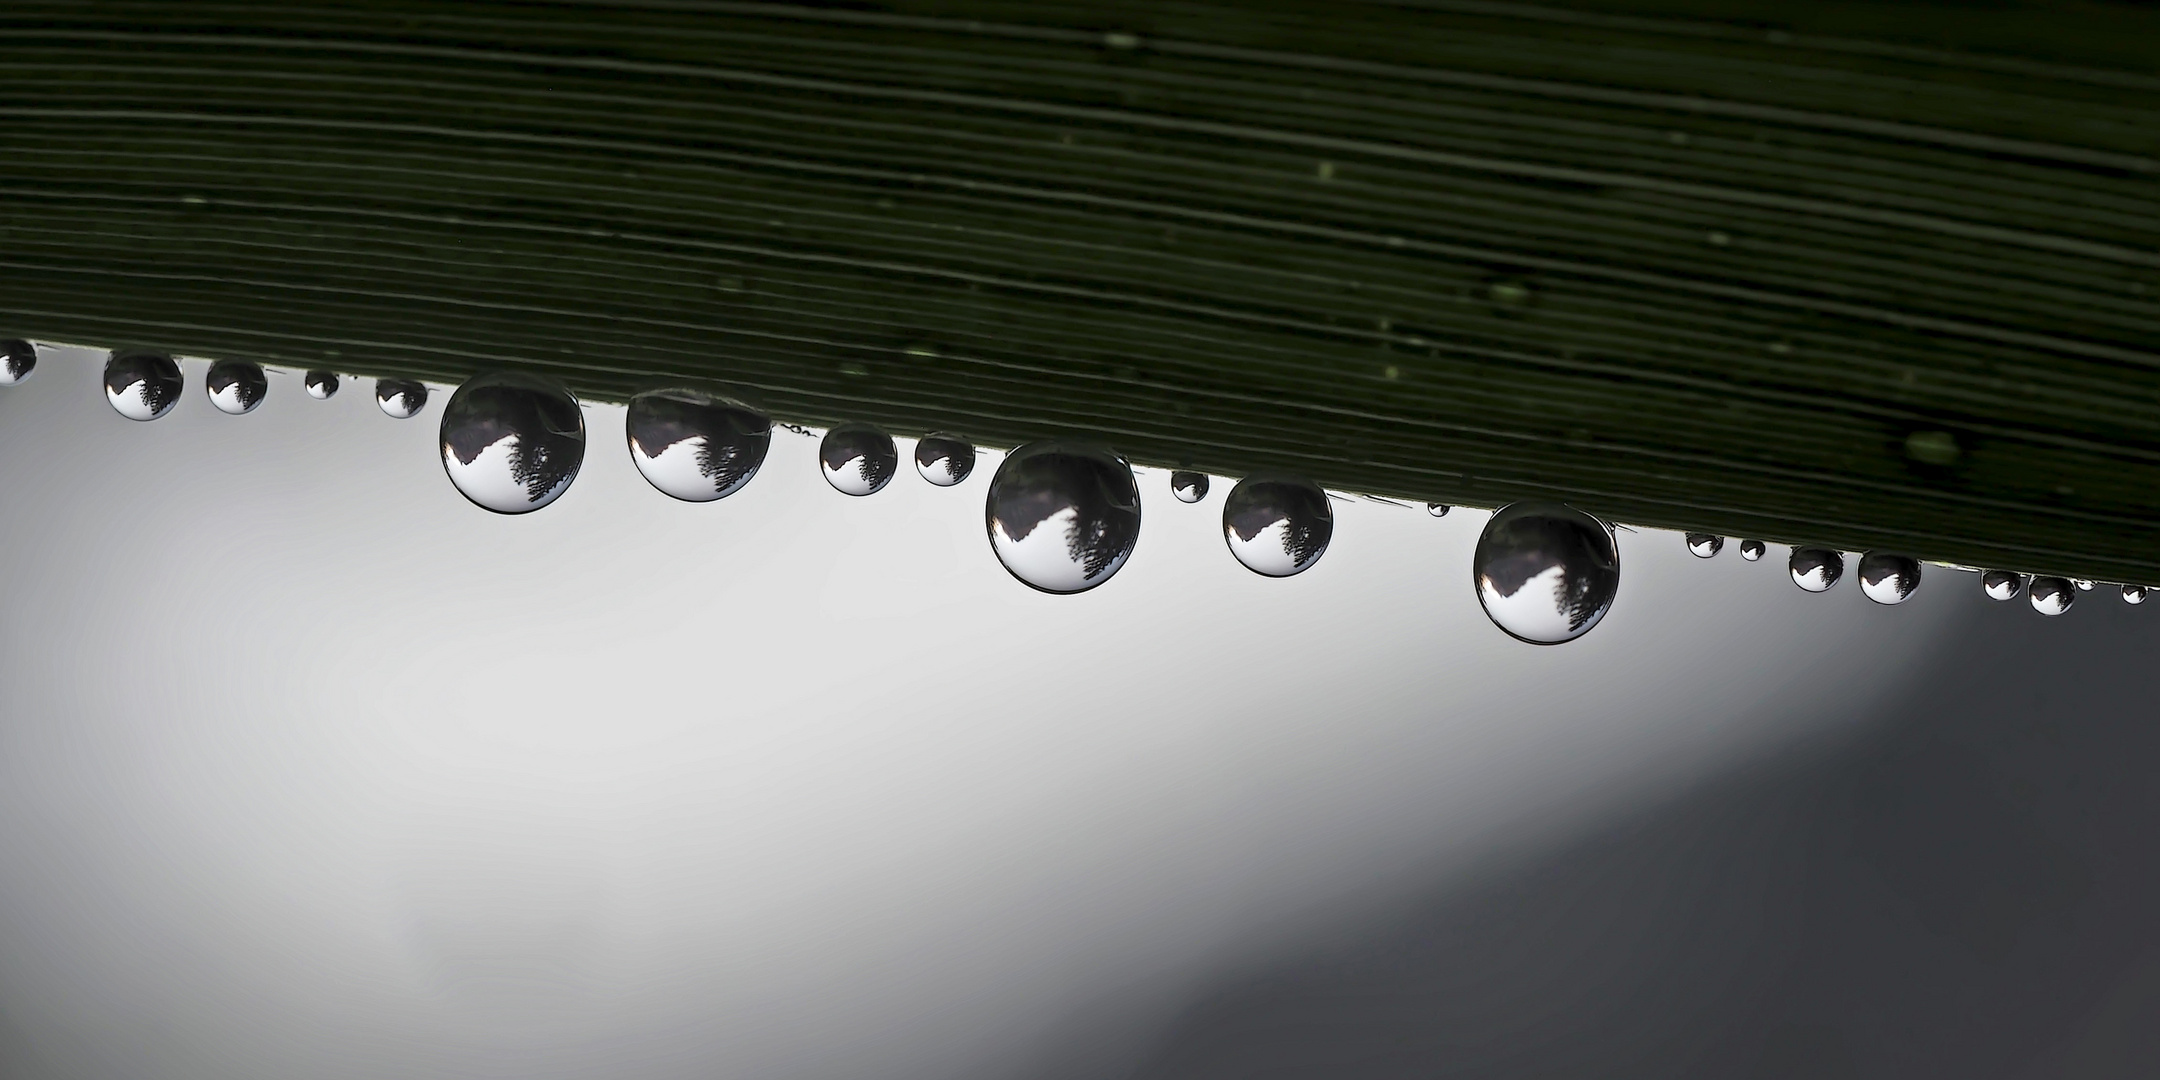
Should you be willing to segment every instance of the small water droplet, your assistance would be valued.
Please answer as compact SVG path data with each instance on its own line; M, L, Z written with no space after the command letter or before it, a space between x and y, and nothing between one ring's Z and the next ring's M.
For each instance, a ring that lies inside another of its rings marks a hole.
M768 416L742 403L693 388L673 387L642 392L632 397L626 410L625 431L631 458L641 475L658 491L683 501L709 502L731 495L745 486L762 466L770 446L772 425Z
M386 415L399 419L411 418L424 409L428 398L428 391L425 385L415 381L395 379L381 379L376 382L375 392L378 405Z
M1207 474L1195 471L1180 470L1172 472L1171 485L1174 496L1180 501L1189 504L1201 502L1207 495L1210 488L1210 481Z
M586 440L582 411L574 395L553 381L517 371L479 375L456 388L444 409L439 431L445 470L456 488L477 506L501 514L520 514L546 507L565 492L580 471Z
M184 376L178 363L169 355L152 352L115 353L109 358L104 373L104 384L109 403L122 416L139 421L155 420L167 414L178 401L184 389Z
M897 450L890 436L874 426L858 423L839 425L827 432L821 443L820 458L825 477L834 489L851 496L868 496L880 491L893 477L897 468Z
M339 391L340 379L334 372L316 370L307 372L304 379L304 386L310 397L319 400L326 400L332 397Z
M1920 563L1915 559L1900 555L1869 552L1861 558L1858 568L1858 581L1863 594L1876 603L1886 605L1900 604L1910 597L1920 584L1922 571Z
M1614 536L1606 524L1586 513L1561 504L1519 502L1495 512L1481 534L1474 555L1474 584L1480 603L1494 624L1517 640L1540 645L1559 644L1576 639L1591 630L1609 610L1617 593L1620 566Z
M1711 534L1697 533L1688 533L1685 538L1687 549L1698 558L1707 559L1715 556L1721 552L1724 545L1723 537Z
M258 406L266 395L268 386L266 375L258 364L246 361L220 360L210 366L205 379L206 391L215 408L229 415L245 415Z
M1452 507L1450 504L1432 503L1428 503L1427 507L1429 515L1436 518L1446 517L1451 511Z
M2006 601L2014 599L2024 590L2024 576L2014 572L1992 570L1982 573L1982 584L1984 592L1989 598L1998 601Z
M2034 609L2044 615L2057 616L2069 611L2074 602L2076 591L2074 585L2068 580L2060 577L2036 576L2030 580L2029 591L2030 601Z
M1086 444L1047 440L1025 445L1004 458L992 480L986 504L987 529L993 550L1006 569L1022 582L1045 592L1068 594L1089 590L1112 577L1128 559L1137 540L1142 513L1130 464L1110 450Z
M1741 557L1745 560L1751 562L1758 561L1766 554L1767 546L1764 541L1750 539L1742 541L1739 549Z
M2124 585L2122 589L2122 596L2125 603L2133 605L2142 604L2146 598L2147 589L2143 586L2131 585Z
M1534 297L1533 289L1528 283L1515 279L1498 279L1487 284L1487 295L1491 301L1509 307L1521 307L1529 304Z
M917 443L914 456L918 470L924 479L936 486L948 487L963 483L972 472L976 461L976 451L970 443L954 435L940 433L925 436Z
M1241 479L1226 498L1223 515L1225 539L1233 555L1247 568L1267 577L1287 577L1309 569L1324 553L1332 537L1333 520L1327 494L1314 484L1299 479L1260 476Z
M1961 447L1952 433L1941 431L1915 431L1905 439L1905 452L1912 460L1928 465L1941 467L1954 464L1961 455Z
M1803 590L1813 593L1826 592L1835 586L1842 576L1844 566L1842 554L1834 551L1818 548L1793 548L1789 560L1789 570L1794 583Z
M30 377L36 367L37 353L33 342L17 339L0 340L0 386L10 386L18 384Z
M2095 581L2084 579L2070 579L2075 587L2080 591L2091 591L2095 586Z

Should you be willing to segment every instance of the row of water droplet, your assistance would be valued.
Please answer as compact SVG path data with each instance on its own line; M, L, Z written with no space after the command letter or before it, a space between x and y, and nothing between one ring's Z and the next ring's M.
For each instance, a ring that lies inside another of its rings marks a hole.
M2027 594L2034 609L2049 616L2065 614L2071 607L2077 592L2094 590L2096 581L2044 575L2029 576L2011 571L1990 570L1980 573L1984 593L1993 600L2008 601ZM1919 588L1922 570L1920 561L1907 556L1869 551L1860 558L1858 572L1860 589L1869 599L1886 606L1902 603ZM1794 547L1788 559L1789 571L1796 586L1810 593L1828 592L1842 579L1845 561L1841 552L1817 547ZM1684 538L1690 552L1699 558L1714 558L1724 547L1724 537L1703 533L1687 533ZM1768 550L1764 541L1749 539L1739 545L1742 559L1758 562ZM2146 586L2126 584L2120 587L2124 603L2142 605L2148 592Z

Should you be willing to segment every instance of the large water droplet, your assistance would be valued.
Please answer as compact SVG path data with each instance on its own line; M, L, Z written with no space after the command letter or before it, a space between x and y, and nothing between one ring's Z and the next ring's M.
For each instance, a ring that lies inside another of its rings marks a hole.
M2034 609L2044 615L2056 616L2067 612L2074 603L2076 591L2074 584L2066 578L2047 576L2035 576L2030 580L2029 589L2030 601Z
M1451 511L1452 507L1450 504L1432 503L1428 503L1427 507L1429 515L1436 518L1446 517Z
M771 418L742 403L696 389L676 387L646 391L630 398L624 427L630 455L639 472L658 491L683 501L706 502L729 496L750 482L766 458L771 440Z
M219 360L210 366L205 379L206 392L213 404L219 411L232 415L247 414L260 404L267 392L267 379L260 365L247 361Z
M1725 540L1718 535L1699 533L1687 533L1685 539L1688 550L1696 557L1704 559L1712 558L1721 552Z
M108 361L104 373L104 384L109 403L122 416L139 421L155 420L167 414L178 401L184 389L184 376L178 363L168 355L151 352L115 353Z
M1171 477L1171 485L1173 494L1179 501L1190 504L1199 502L1205 498L1210 489L1210 481L1208 476L1202 472L1181 470L1174 471Z
M1505 632L1521 641L1542 645L1559 644L1583 636L1599 622L1613 603L1619 583L1619 558L1612 532L1604 523L1588 514L1561 504L1521 503L1501 508L1487 523L1475 549L1473 570L1476 593L1488 617Z
M326 400L332 397L338 392L340 385L339 376L332 372L316 370L307 372L304 381L305 388L310 397L320 400Z
M1858 577L1861 590L1871 601L1886 605L1900 604L1910 597L1920 584L1922 569L1918 560L1905 556L1870 552L1863 555L1858 568Z
M955 486L966 480L975 465L976 451L970 443L954 435L940 433L925 436L917 443L914 456L918 470L925 480L939 487Z
M1128 462L1111 451L1088 444L1045 439L1016 449L1001 462L989 488L986 509L988 534L997 559L1021 582L1048 593L1075 593L1091 589L1112 577L1131 555L1140 528L1141 510L1136 485Z
M410 418L423 410L428 398L428 391L425 385L416 381L393 379L382 379L377 381L375 389L376 398L379 406L385 414L398 419Z
M586 440L582 412L574 396L553 381L516 371L480 375L463 383L452 395L443 412L439 433L445 470L456 488L476 505L496 513L515 514L533 511L552 503L570 486L581 466Z
M1991 599L1998 601L2006 601L2014 599L2023 591L2024 583L2023 575L2013 572L1992 570L1982 573L1982 583L1985 594Z
M1223 518L1226 541L1233 555L1247 568L1265 576L1286 577L1308 569L1324 554L1332 535L1332 512L1326 493L1314 484L1298 479L1260 476L1241 479L1225 499Z
M1829 591L1841 578L1844 566L1842 554L1834 551L1818 548L1794 548L1789 558L1789 569L1794 583L1804 590L1814 594Z
M1767 545L1761 540L1748 539L1741 542L1739 550L1741 557L1746 561L1754 562L1763 558L1767 550Z
M30 377L37 363L36 347L29 341L17 339L0 340L0 386L10 386L18 384Z
M2144 586L2126 585L2122 587L2122 596L2125 603L2133 605L2142 604L2146 598L2147 590Z
M882 489L895 474L898 458L893 439L881 430L866 424L843 424L828 431L821 443L820 458L826 479L838 491L853 496L868 496Z

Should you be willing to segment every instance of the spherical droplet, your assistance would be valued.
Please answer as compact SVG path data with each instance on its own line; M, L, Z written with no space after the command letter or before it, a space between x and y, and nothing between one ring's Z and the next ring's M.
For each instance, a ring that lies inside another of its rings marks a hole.
M206 391L215 408L229 415L241 415L251 411L260 404L267 392L267 379L260 365L247 361L219 360L210 366L205 379Z
M1592 629L1609 610L1617 593L1620 569L1617 548L1610 528L1593 516L1562 504L1518 503L1496 511L1486 525L1475 548L1473 569L1476 594L1488 617L1502 630L1521 641L1544 646L1575 640Z
M424 409L428 398L428 391L425 385L416 381L393 379L382 379L377 381L375 391L378 404L385 414L398 419L410 418Z
M975 449L969 442L954 435L939 433L924 436L917 444L914 455L918 471L928 482L941 487L955 486L965 481L972 472L976 459Z
M1828 592L1840 579L1844 568L1842 555L1834 551L1818 548L1794 548L1789 559L1789 569L1794 583L1802 589L1812 593Z
M1724 539L1718 535L1699 533L1687 533L1685 539L1688 550L1697 558L1708 559L1720 553L1724 545Z
M1002 461L990 485L986 507L987 528L993 551L1008 571L1025 584L1046 592L1068 594L1094 588L1113 576L1128 559L1137 540L1142 515L1137 489L1129 464L1114 452L1088 444L1045 439L1019 448Z
M631 458L640 473L655 489L676 499L706 503L736 493L752 479L767 457L771 439L771 418L745 404L696 389L679 387L650 390L630 398L624 428Z
M1767 545L1761 540L1748 539L1741 542L1739 550L1741 556L1744 560L1752 562L1757 561L1763 558L1767 550Z
M1428 503L1427 509L1430 516L1437 518L1445 517L1449 514L1452 508L1450 504L1432 503Z
M2034 609L2044 615L2057 616L2069 611L2075 600L2075 587L2068 579L2049 576L2035 576L2030 580L2029 589L2030 601Z
M1918 560L1906 556L1871 552L1864 554L1858 566L1859 585L1864 595L1878 604L1891 605L1900 604L1910 597L1920 584L1922 569Z
M320 370L307 372L304 381L305 388L310 397L320 400L326 400L337 394L340 384L339 376L334 373Z
M2024 576L2014 572L1992 570L1982 573L1982 584L1984 592L1991 600L2006 601L2014 599L2024 590Z
M1173 494L1179 501L1190 504L1199 502L1205 498L1210 488L1210 480L1206 473L1181 470L1172 472L1171 485Z
M184 388L184 376L178 363L168 355L151 352L116 353L108 360L104 373L104 384L109 403L122 416L139 421L155 420L167 414L178 401Z
M2143 586L2131 585L2124 585L2122 589L2122 596L2125 604L2137 605L2142 604L2146 598L2147 589Z
M1299 479L1260 476L1241 479L1226 498L1223 514L1224 533L1230 550L1240 563L1263 576L1284 577L1303 572L1319 560L1332 538L1332 512L1327 495L1317 486Z
M878 492L892 479L897 467L897 451L890 436L873 426L858 423L840 425L828 431L821 444L820 458L826 480L838 491L853 496L867 496Z
M2095 582L2087 579L2070 579L2077 590L2082 591L2091 591L2095 586Z
M439 433L444 467L455 487L477 506L502 514L527 513L552 503L570 486L581 466L586 440L582 411L572 393L550 380L517 371L480 375L457 387L443 410Z
M0 340L0 386L10 386L18 384L30 377L37 363L36 347L29 341L17 339Z

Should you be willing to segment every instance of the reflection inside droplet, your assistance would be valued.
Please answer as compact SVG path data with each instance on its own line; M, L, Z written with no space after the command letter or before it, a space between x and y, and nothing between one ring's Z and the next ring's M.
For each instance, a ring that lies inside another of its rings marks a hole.
M624 426L631 458L640 473L658 491L683 501L708 502L731 495L750 482L765 460L771 443L771 418L745 404L693 388L675 387L642 392L630 398Z
M1563 643L1584 635L1602 619L1614 601L1619 581L1619 559L1612 532L1603 522L1582 511L1561 504L1521 503L1502 508L1487 523L1476 546L1473 566L1475 591L1488 617L1502 630L1521 641L1543 645Z
M1741 541L1739 549L1740 554L1743 559L1751 562L1760 560L1766 554L1767 546L1764 541L1750 539Z
M1863 594L1876 603L1894 606L1903 602L1918 588L1921 578L1921 565L1916 559L1899 555L1870 552L1863 555L1858 567L1859 584Z
M2145 601L2147 591L2145 587L2134 585L2124 585L2122 589L2122 597L2125 603L2133 605L2139 605Z
M1127 461L1107 449L1087 444L1047 440L1022 446L1003 460L993 478L986 503L987 527L993 550L1006 569L1022 582L1048 593L1076 593L1095 587L1113 576L1129 557L1136 542L1142 514L1134 479Z
M1448 515L1453 507L1449 504L1433 503L1428 503L1427 507L1429 515L1436 518L1440 518Z
M1172 472L1171 485L1173 494L1179 501L1190 504L1199 502L1205 498L1210 489L1209 477L1203 472L1180 470Z
M423 410L428 398L428 391L425 385L415 381L395 379L381 379L376 382L375 392L378 405L385 414L398 419L410 418Z
M1724 544L1723 537L1711 534L1697 533L1687 533L1685 539L1688 550L1696 557L1706 559L1714 557L1721 552Z
M553 502L570 486L581 466L586 439L581 408L569 391L550 380L518 371L481 375L465 382L453 393L442 414L440 433L443 464L454 486L474 504L498 513L517 514L539 509Z
M1794 548L1789 559L1789 569L1793 582L1802 589L1812 593L1827 592L1840 580L1843 570L1843 557L1839 552L1818 548Z
M108 360L104 373L104 386L110 405L122 416L139 421L155 420L167 414L178 401L184 388L184 378L179 364L169 355L151 352L116 353Z
M339 376L332 372L317 370L307 372L304 379L305 388L310 397L320 400L332 398L338 391L340 386Z
M211 364L205 378L205 387L210 400L219 411L232 415L247 414L260 404L267 392L267 379L260 365L245 361L221 360Z
M1992 570L1982 573L1982 584L1984 592L1989 598L1998 601L2006 601L2014 599L2022 592L2024 584L2023 575L2013 572Z
M825 477L834 489L852 496L867 496L878 492L892 479L897 467L897 451L891 437L879 429L866 424L852 423L838 426L828 431L821 443L820 458Z
M1308 569L1324 554L1332 535L1332 512L1327 495L1314 484L1298 479L1260 476L1241 479L1226 498L1222 517L1226 541L1233 555L1247 568L1265 576L1286 577Z
M2030 579L2028 590L2031 603L2034 609L2042 614L2052 616L2060 615L2068 611L2074 602L2076 590L2074 584L2068 579L2050 576L2036 576Z
M37 362L37 353L34 344L26 340L14 339L0 340L0 386L11 386L21 383L33 373Z
M948 487L964 482L972 472L976 458L975 449L970 443L954 435L939 433L924 436L916 445L914 456L919 474L935 486Z

